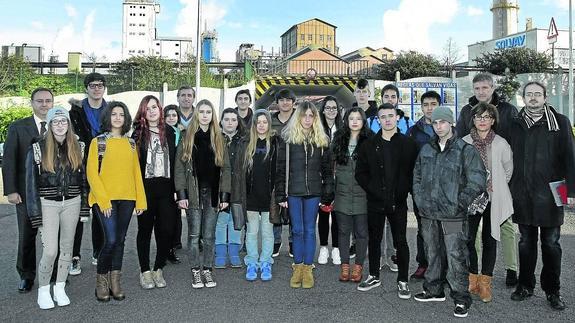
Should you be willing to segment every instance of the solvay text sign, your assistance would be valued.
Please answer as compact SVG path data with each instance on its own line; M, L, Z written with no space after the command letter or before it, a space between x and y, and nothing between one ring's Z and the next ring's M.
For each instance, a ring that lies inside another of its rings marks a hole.
M525 45L525 41L526 35L524 34L520 34L522 35L519 35L502 39L495 42L495 48L498 49L503 49L517 47L524 47Z

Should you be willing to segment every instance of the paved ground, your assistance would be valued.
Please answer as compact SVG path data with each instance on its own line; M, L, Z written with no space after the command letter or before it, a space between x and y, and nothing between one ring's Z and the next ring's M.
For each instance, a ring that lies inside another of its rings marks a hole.
M171 322L192 321L238 322L245 321L267 322L272 321L392 321L406 322L410 321L435 322L457 320L452 315L453 303L449 300L443 303L423 304L412 300L401 300L396 296L395 283L396 275L387 269L382 271L382 287L368 292L358 292L353 284L337 282L338 268L333 265L318 265L315 271L316 287L310 290L293 290L288 285L291 261L284 250L274 266L274 279L268 283L244 281L244 269L215 270L218 287L212 289L192 290L190 283L190 273L188 264L168 265L165 269L165 275L168 285L166 289L142 290L139 286L137 257L135 245L136 219L132 220L126 243L123 284L128 298L122 302L112 301L106 304L98 303L94 298L95 268L87 261L83 262L83 273L71 278L67 290L72 302L71 306L44 311L38 308L36 302L37 293L19 294L16 289L18 278L15 268L17 233L14 206L0 204L0 265L0 269L4 274L0 280L0 316L2 321L20 322L35 321L157 321L162 320ZM546 305L544 293L538 287L533 298L519 304L509 299L511 291L504 286L505 273L499 257L494 278L494 301L486 305L475 299L468 318L474 321L497 322L521 321L525 322L542 321L573 321L575 316L575 286L573 273L575 240L575 214L569 214L562 236L563 258L562 292L568 306L564 312L555 312ZM411 273L415 268L415 222L411 214L407 238L411 249ZM82 249L83 256L88 260L91 253L90 230L87 224ZM410 283L413 293L421 291L421 283ZM186 249L179 252L187 264Z

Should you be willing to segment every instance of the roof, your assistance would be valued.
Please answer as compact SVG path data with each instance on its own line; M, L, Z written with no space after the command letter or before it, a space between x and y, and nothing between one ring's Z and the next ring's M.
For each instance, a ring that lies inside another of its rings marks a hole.
M320 22L333 27L334 29L338 27L325 21L317 18L313 18L308 20L307 20L291 26L287 31L283 33L280 37L282 37L287 33L297 26L310 21L315 20L319 21Z
M292 60L306 53L310 52L314 50L319 50L337 59L338 60L345 61L345 60L338 56L332 53L326 49L322 47L311 45L313 46L307 46L299 50L287 57L286 58L287 61Z

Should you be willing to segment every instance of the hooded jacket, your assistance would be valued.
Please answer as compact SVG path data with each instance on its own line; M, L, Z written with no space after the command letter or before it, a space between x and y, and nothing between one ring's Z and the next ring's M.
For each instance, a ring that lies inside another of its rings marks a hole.
M479 153L475 147L466 143L455 135L448 140L442 152L438 142L438 137L434 136L429 143L422 148L416 160L413 176L413 195L415 203L418 207L420 216L428 219L444 221L462 221L468 218L467 210L469 206L480 193L486 190L486 171Z

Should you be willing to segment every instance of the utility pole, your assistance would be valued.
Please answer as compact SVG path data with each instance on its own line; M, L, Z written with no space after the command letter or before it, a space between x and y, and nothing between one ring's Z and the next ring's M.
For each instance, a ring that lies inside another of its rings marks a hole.
M201 51L200 53L201 39L200 23L201 19L201 0L198 0L197 3L198 8L197 17L197 29L196 56L196 80L195 97L197 101L200 95L200 62L201 58L200 57Z
M574 108L573 103L574 96L573 81L573 32L572 15L573 11L572 6L572 0L569 0L569 77L568 84L569 98L568 102L569 110L569 120L573 123Z

